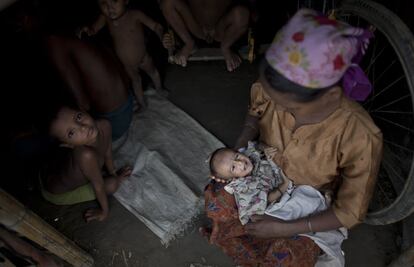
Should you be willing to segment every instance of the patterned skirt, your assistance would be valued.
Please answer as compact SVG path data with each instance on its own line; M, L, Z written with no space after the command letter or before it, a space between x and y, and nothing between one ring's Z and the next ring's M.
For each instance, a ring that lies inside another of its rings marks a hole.
M260 266L273 267L310 267L315 265L321 249L309 238L302 236L296 236L289 238L262 239L254 238L248 235L239 221L237 207L233 196L224 190L224 184L213 181L205 188L205 208L207 215L212 221L212 230L210 238L210 242L218 246L239 265L246 267L256 267Z

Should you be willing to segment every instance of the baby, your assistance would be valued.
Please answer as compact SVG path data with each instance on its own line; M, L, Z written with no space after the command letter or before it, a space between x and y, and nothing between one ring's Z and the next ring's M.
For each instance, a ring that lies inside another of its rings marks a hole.
M139 73L140 69L149 75L154 85L156 90L164 95L166 93L163 89L159 73L154 64L152 59L146 50L143 25L154 31L161 40L163 33L163 27L158 23L140 11L136 10L127 9L128 0L97 0L101 10L101 14L95 22L91 26L83 28L78 35L80 35L84 32L90 36L95 34L106 25L112 38L115 50L131 80L136 99L141 108L146 106L144 101L141 77Z
M275 150L269 147L260 146L253 142L249 142L247 149L241 153L228 148L222 148L218 149L212 153L209 164L210 164L211 178L219 182L229 183L225 187L226 191L234 195L239 211L239 219L243 225L247 223L252 215L256 214L260 215L264 214L268 204L272 203L280 199L280 198L287 189L289 185L289 181L284 175L282 171L272 160Z

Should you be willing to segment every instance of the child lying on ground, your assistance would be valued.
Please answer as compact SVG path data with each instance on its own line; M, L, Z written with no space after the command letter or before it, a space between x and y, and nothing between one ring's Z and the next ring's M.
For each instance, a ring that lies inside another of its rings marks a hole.
M158 23L140 11L136 10L127 9L128 0L99 0L98 3L101 10L101 14L95 22L90 27L86 27L81 30L80 35L85 32L89 35L94 35L106 25L112 38L115 50L126 71L131 79L135 95L137 102L141 107L145 107L141 77L139 73L140 69L149 75L157 91L165 95L162 85L160 75L154 64L152 59L146 50L143 25L154 31L161 40L163 33L163 27Z
M45 199L56 205L69 205L92 200L97 199L101 207L97 209L90 209L86 211L85 216L86 221L96 220L101 221L107 217L109 212L107 196L113 194L118 188L121 182L125 180L131 174L132 170L130 167L125 167L116 172L113 163L112 157L111 134L111 126L109 122L103 119L95 120L88 114L84 112L66 107L62 107L51 119L47 128L51 136L57 139L61 144L60 146L68 148L69 150L64 157L55 157L53 161L49 162L41 176L41 180L42 194ZM104 164L108 173L108 177L103 178L102 169ZM61 152L64 148L60 148Z

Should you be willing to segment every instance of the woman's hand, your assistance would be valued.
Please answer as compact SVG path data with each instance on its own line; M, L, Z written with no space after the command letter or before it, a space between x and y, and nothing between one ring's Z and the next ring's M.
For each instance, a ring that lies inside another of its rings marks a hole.
M288 237L292 235L288 233L287 228L288 222L266 215L255 215L251 217L252 221L245 226L246 231L251 235L255 237L267 239L265 238L269 238Z

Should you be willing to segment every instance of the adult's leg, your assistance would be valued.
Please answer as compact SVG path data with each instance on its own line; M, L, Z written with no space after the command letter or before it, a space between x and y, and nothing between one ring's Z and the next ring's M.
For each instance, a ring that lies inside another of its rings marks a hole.
M245 231L239 220L237 206L234 200L234 196L227 193L224 189L224 185L212 181L206 188L205 193L205 208L207 215L213 222L213 229L210 231L201 231L205 233L211 232L210 243L217 245L229 256L233 259L236 264L243 266L275 266L292 267L297 266L310 267L315 265L320 251L319 247L309 238L300 236L296 236L291 238L269 239L258 239L248 235Z
M162 0L160 6L163 14L167 21L178 35L184 43L184 46L178 51L174 57L174 61L175 63L184 67L186 66L188 57L190 56L195 46L195 42L191 34L198 38L203 39L204 35L202 29L195 19L189 7L185 1L181 0Z
M240 6L235 6L225 15L221 18L217 26L216 31L215 39L221 43L221 49L226 62L226 66L228 71L234 71L241 63L241 59L239 55L231 50L231 46L246 32L248 28L249 18L250 13L247 7L242 6L238 5Z

